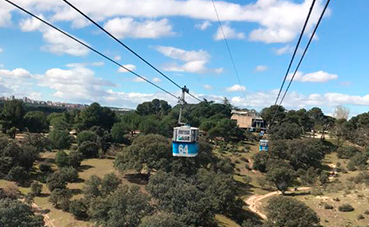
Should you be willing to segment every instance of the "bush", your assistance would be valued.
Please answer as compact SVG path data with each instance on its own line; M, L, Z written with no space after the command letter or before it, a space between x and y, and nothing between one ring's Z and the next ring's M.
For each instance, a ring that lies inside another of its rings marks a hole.
M56 208L60 208L64 210L64 211L68 211L69 210L69 206L70 200L69 200L72 196L71 191L68 189L61 189L57 188L51 192L49 199L49 202L53 204Z
M58 151L55 157L55 161L56 165L60 168L62 167L69 166L70 164L69 157L67 153L63 151Z
M369 215L369 210L366 210L364 213L364 214Z
M47 163L40 163L39 166L40 171L44 173L48 172L52 172L52 169L51 164Z
M81 199L77 200L73 200L70 202L69 211L73 214L76 219L81 220L87 219L88 217L88 213L87 215L88 208L85 200Z
M360 214L360 216L359 214L357 219L360 220L365 219L365 217L364 216Z
M80 132L77 136L77 143L79 147L82 143L87 141L92 142L97 142L97 136L94 132L90 131L84 131Z
M77 151L71 151L69 154L69 162L72 167L76 168L80 166L81 164L82 159L83 161L83 157L82 153L81 153Z
M76 182L78 179L78 173L76 169L72 167L64 167L60 169L59 174L60 172L60 177L66 182L71 182L69 183Z
M47 186L51 192L56 189L65 189L67 184L67 183L64 178L62 178L61 174L58 172L56 172L47 177L46 183L47 181Z
M354 156L355 154L360 152L356 147L350 146L343 146L345 147L341 147L337 149L337 154L338 158L343 159L348 159Z
M84 157L89 158L96 158L98 156L99 148L98 144L94 142L86 141L79 146L78 151L83 154Z
M349 212L354 211L354 208L349 204L344 204L338 207L338 209L339 211L344 212Z
M30 190L31 188L31 194L35 196L40 196L42 191L43 185L39 183L36 181L34 181L31 185Z
M333 209L334 207L332 205L326 204L324 205L324 209Z
M68 131L66 130L54 130L50 132L49 136L50 142L53 148L56 149L66 149L70 148L71 144L71 138Z
M28 178L28 174L24 168L20 166L16 166L12 168L7 175L7 177L6 178L11 181L15 181L21 183L21 184L25 182Z

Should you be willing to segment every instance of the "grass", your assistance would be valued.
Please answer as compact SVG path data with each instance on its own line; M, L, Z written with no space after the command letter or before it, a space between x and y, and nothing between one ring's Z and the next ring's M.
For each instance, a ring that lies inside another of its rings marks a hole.
M224 227L240 227L240 225L239 225L232 220L223 215L216 215L215 218L219 225L219 226Z

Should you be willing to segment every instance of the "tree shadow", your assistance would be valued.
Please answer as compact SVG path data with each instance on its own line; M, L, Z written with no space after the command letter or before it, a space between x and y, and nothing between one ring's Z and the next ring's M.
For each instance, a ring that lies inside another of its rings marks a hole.
M88 165L82 165L78 167L77 170L78 172L82 172L92 168L96 168L94 166Z
M137 173L133 173L135 174L125 174L124 178L128 180L129 182L141 185L145 185L148 184L149 179L149 175L147 174Z
M70 189L72 194L75 195L82 194L83 191L80 189Z

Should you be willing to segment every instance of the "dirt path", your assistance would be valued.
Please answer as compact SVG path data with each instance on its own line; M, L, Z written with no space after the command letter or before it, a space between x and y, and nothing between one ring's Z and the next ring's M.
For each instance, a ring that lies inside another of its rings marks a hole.
M47 214L43 214L41 211L43 210L35 203L32 203L32 208L36 210L37 212L37 213L41 214L44 218L45 226L50 227L56 227L53 223L49 216Z
M264 195L254 195L246 199L245 202L249 205L249 209L253 212L259 215L262 219L266 220L267 218L267 216L259 210L262 204L262 200L267 198L281 194L281 192L279 191L273 191L275 192L271 192ZM298 190L296 191L303 191L310 190L310 187L301 187L296 189Z

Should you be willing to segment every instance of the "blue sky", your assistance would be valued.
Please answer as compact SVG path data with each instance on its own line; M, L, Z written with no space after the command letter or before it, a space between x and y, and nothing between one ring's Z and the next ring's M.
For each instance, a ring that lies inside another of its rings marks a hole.
M88 0L69 0L85 12L180 85L187 85L192 93L201 98L218 101L226 97L236 106L259 109L273 104L296 42L312 0L279 0L215 1L242 83L238 83L219 28L212 2L207 0L112 0L98 1L93 4ZM15 95L19 97L27 96L37 100L46 100L82 103L99 102L104 105L135 108L138 103L156 98L168 100L172 104L177 103L174 99L148 84L136 79L131 73L118 71L118 67L34 20L5 2L0 2L0 96ZM283 104L289 109L308 108L319 105L326 113L332 113L336 105L343 105L349 108L352 116L368 110L369 100L367 74L369 67L367 59L369 34L367 29L369 8L369 2L364 0L354 1L332 1L314 40ZM14 0L14 2L49 21L150 80L176 94L181 93L178 89L106 35L101 32L60 0ZM303 49L326 1L317 0L307 32L301 44ZM188 102L196 102L189 97Z

